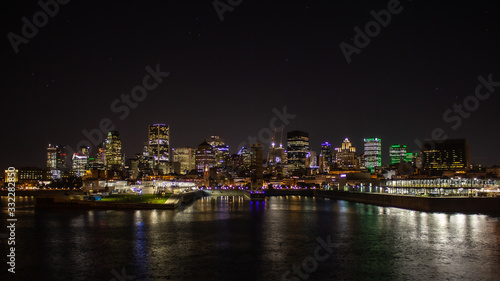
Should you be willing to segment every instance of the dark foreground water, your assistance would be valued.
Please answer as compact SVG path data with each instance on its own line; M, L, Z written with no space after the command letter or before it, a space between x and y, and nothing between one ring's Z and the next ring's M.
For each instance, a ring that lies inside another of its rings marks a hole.
M7 246L6 241L7 198L2 196L1 231L2 280L315 280L500 280L500 218L494 215L428 213L330 200L288 196L271 198L264 202L251 202L238 198L204 198L180 210L113 211L91 210L42 210L33 208L34 199L30 197L17 197L16 254L16 274L7 273ZM330 245L322 247L319 239Z

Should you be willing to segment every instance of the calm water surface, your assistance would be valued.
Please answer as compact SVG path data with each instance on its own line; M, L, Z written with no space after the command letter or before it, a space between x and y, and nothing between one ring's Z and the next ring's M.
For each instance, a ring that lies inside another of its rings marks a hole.
M1 280L301 280L305 277L309 280L500 280L500 217L496 215L429 213L323 199L289 196L268 198L265 202L249 202L237 197L205 198L179 210L106 211L102 210L56 210L34 209L33 197L17 197L16 258L16 275L8 274L6 263L2 262ZM326 260L312 263L318 238L328 241L328 236L333 246L332 254L321 249L321 255L329 254ZM301 266L305 260L311 274L302 269L302 278L293 272L292 265ZM7 197L2 197L1 221L4 226L7 218ZM6 239L1 240L1 257L6 262L7 247ZM131 279L119 279L114 274L122 275L122 269ZM4 227L0 234L8 233ZM287 270L291 272L282 279Z

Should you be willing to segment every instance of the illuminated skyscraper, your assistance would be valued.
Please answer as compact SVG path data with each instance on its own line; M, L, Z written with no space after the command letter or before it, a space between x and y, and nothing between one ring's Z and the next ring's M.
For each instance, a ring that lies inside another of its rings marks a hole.
M161 162L170 162L170 145L169 130L169 126L164 124L155 124L149 126L148 140L149 156L153 158L156 164L158 164Z
M331 166L333 162L333 157L331 144L329 142L325 142L321 144L321 149L318 161L320 171L323 172L329 172Z
M191 170L195 169L195 153L196 153L195 149L188 147L181 147L179 148L175 148L172 150L173 156L173 161L176 162L180 163L180 173L182 174L186 174L190 172Z
M309 152L309 134L305 132L299 131L292 131L287 133L287 156L289 168L291 172L301 169L306 169L306 159Z
M391 161L390 164L392 165L400 163L403 161L406 161L407 148L406 145L394 144L396 145L391 145L389 153L390 153L390 157Z
M352 145L348 138L346 138L343 142L341 147L339 148L335 148L335 158L334 163L337 168L342 169L359 169L359 163L358 158L356 154L356 148L352 146Z
M237 154L241 159L240 163L241 161L240 167L236 167L236 168L245 169L249 169L251 164L251 153L250 149L246 147L242 147Z
M262 187L263 183L263 144L261 143L253 143L250 148L251 154L251 166L250 170L251 174L251 185L252 189L257 189Z
M287 153L282 144L282 137L283 131L281 131L281 139L279 145L276 144L275 139L275 133L272 139L271 145L269 149L267 160L267 173L274 175L281 175L283 176L287 174Z
M381 139L377 138L367 138L369 139L364 139L364 145L365 163L365 167L370 170L373 171L375 167L383 166L382 165L382 156Z
M124 165L123 160L121 139L118 131L110 131L104 144L105 156L105 165L108 170L122 170Z
M215 153L216 159L216 167L225 167L229 158L229 145L226 144L224 140L218 136L211 136L210 138L206 140L207 143L211 145Z
M88 162L88 156L82 153L74 153L72 157L72 169L75 174L77 177L81 177L85 176L87 168Z
M199 145L196 150L195 159L195 163L198 173L203 173L213 167L215 167L216 161L216 156L214 151L211 145L205 141Z
M66 162L67 156L67 152L65 146L61 145L51 145L50 143L47 149L47 168L50 170L63 170L68 167L67 166L67 160Z
M464 170L468 169L469 163L469 146L466 139L455 139L451 140L447 140L440 143L429 140L423 141L423 168L426 170Z

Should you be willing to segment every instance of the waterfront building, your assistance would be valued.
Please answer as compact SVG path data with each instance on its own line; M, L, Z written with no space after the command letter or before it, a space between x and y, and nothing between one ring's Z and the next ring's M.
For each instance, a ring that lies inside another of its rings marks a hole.
M24 188L31 189L39 187L43 182L47 183L51 180L51 170L34 167L19 167L21 168L16 168L15 173L14 182L16 183L16 187L20 188ZM5 170L5 181L10 182L7 174L12 171Z
M459 170L464 171L469 167L470 159L469 145L466 139L452 139L450 140L446 140L440 143L432 140L425 140L422 145L423 149L422 153L423 155L423 170L450 170L455 171Z
M169 126L164 124L154 124L149 126L148 135L148 152L149 156L154 158L155 165L159 165L161 163L166 163L170 162L170 145Z
M403 161L407 162L406 160L407 156L407 149L406 145L396 144L392 145L391 145L389 152L390 158L390 164L393 165L400 163Z
M287 151L288 167L291 173L298 170L304 170L308 167L306 165L307 157L309 150L309 135L307 132L297 131L292 131L287 133Z
M196 153L194 149L189 147L178 147L180 148L176 148L172 149L173 159L173 161L179 163L180 167L180 173L183 174L188 174L191 170L195 169L195 155Z
M377 167L382 166L382 156L381 139L377 138L365 138L364 141L364 153L365 157L364 161L364 166L368 169L373 172L374 168Z

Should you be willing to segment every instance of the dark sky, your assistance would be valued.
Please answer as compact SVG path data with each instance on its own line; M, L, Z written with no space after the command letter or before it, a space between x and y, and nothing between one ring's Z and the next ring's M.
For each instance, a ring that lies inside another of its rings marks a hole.
M32 21L34 13L42 10L36 1L5 1L1 2L2 24L2 128L1 165L45 167L47 143L64 144L74 147L84 136L81 131L96 129L101 118L110 118L121 134L125 154L130 155L141 152L149 124L160 122L171 125L171 142L173 146L196 146L211 134L226 138L234 153L238 144L268 127L274 108L281 109L286 106L289 112L297 115L285 129L309 131L313 150L318 150L321 142L328 141L337 147L348 136L361 153L363 138L378 137L382 139L384 159L387 163L389 144L403 143L416 150L414 140L430 138L433 129L442 128L449 138L465 138L469 139L473 163L500 164L498 112L500 87L488 98L479 102L479 106L455 131L443 118L443 113L475 93L479 74L500 82L500 1L400 1L404 11L392 15L391 20L348 64L338 45L343 41L352 45L356 25L362 29L373 19L369 11L387 9L387 1L244 1L231 12L225 12L222 22L210 1L72 1L59 7L59 11L15 54L7 35L12 32L22 36L23 16ZM112 102L142 83L148 65L154 67L171 74L123 120L109 108Z

